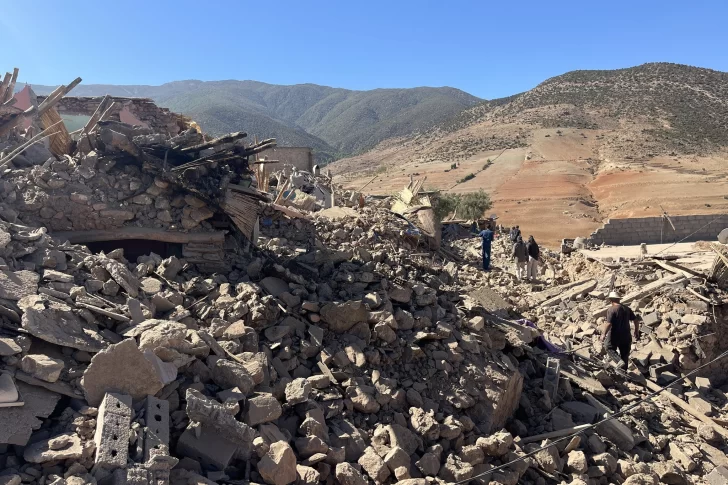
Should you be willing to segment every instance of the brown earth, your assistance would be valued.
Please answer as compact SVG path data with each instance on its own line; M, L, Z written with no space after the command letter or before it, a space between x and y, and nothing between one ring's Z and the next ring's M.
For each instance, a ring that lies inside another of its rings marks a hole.
M424 187L452 193L464 193L484 189L491 197L494 207L488 212L496 214L505 225L519 224L525 234L532 234L543 244L555 248L564 237L587 236L609 217L639 217L661 214L661 206L670 214L725 213L728 209L728 173L725 168L728 156L725 152L708 156L682 155L634 159L613 157L615 140L630 137L622 132L609 130L551 129L484 123L427 142L393 141L365 154L336 162L330 166L337 181L349 189L359 189L369 182L363 192L384 195L397 193L411 177L428 177ZM442 152L442 147L467 138L489 139L494 135L522 132L532 129L528 137L520 137L528 143L527 147L482 151L459 161L457 168L451 169L452 160L423 162L423 153ZM461 183L457 182L471 172L476 177ZM494 161L488 168L482 169L488 159Z
M728 73L674 64L656 63L610 71L575 71L546 80L532 90L507 98L489 101L469 109L428 132L405 139L389 139L367 153L333 163L329 168L346 188L360 189L376 175L364 192L389 195L401 189L410 176L427 176L426 188L436 188L445 192L462 193L483 189L491 195L494 211L506 225L519 224L524 232L551 246L557 246L562 237L587 236L607 218L659 215L663 208L671 214L725 213L728 205L726 160L728 156ZM467 174L475 174L473 179L459 183ZM482 169L488 159L494 162L486 169Z

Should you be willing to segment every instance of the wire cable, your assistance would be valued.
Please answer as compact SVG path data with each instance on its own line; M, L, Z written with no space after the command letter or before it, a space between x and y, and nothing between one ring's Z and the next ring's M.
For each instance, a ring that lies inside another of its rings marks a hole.
M722 217L724 216L720 215L710 221L706 224L687 236L679 241L674 243L666 248L658 252L654 255L653 256L659 255L661 253L682 242L683 242L692 236L711 224L716 221Z
M557 439L544 446L523 455L516 459L470 478L456 482L455 485L462 485L474 480L501 470L536 454L560 442L574 437L626 413L650 399L663 392L674 384L688 378L704 368L720 360L728 355L728 351L721 354L717 357L709 362L700 366L677 380L647 395L647 396L633 404L614 413L598 422L571 434Z

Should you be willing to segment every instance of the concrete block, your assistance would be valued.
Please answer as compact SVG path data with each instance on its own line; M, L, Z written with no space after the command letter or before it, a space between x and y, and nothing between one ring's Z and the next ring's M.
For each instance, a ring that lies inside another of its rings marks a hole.
M96 447L96 453L95 464L108 468L122 468L126 466L128 457L131 416L132 416L132 399L129 395L113 393L106 393L98 411L97 424L94 440Z
M211 467L219 470L223 470L227 467L237 448L236 444L229 441L219 435L212 427L199 424L190 424L179 438L176 450L178 455L189 457L199 462L205 467Z
M159 453L168 454L170 433L169 420L169 402L150 395L147 398L145 410L146 429L144 440L144 458L147 462L153 454L154 449Z

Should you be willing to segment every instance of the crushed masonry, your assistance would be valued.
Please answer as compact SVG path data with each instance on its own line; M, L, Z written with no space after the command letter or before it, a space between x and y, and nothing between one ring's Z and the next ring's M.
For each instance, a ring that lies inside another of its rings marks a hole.
M14 90L0 83L0 464L0 483L73 485L78 484L300 483L422 485L463 481L488 484L726 483L727 360L719 360L688 381L679 378L728 350L724 309L728 262L723 245L701 243L710 256L707 265L641 254L631 258L600 257L596 250L569 248L569 255L541 250L542 271L535 283L519 281L510 261L511 248L503 229L493 243L491 273L480 270L478 239L455 221L441 231L431 209L435 195L422 191L423 180L414 180L392 199L375 199L334 187L329 176L285 167L271 172L273 161L257 158L274 140L247 142L245 132L210 139L191 120L156 108L149 100L69 97L78 79L23 111L8 103ZM615 289L642 319L641 336L634 343L627 372L601 342L607 294ZM55 119L76 108L92 116L81 130L70 132ZM595 427L590 425L637 402L639 407ZM671 386L656 399L641 401L665 382Z

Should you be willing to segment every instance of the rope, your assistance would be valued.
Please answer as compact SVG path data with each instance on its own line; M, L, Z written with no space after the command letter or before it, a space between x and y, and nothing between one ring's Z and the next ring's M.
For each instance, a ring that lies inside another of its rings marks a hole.
M693 375L702 369L714 363L728 355L728 350L711 361L702 365L675 381L647 395L647 396L633 404L585 428L571 434L555 440L550 443L509 462L467 479L455 483L455 485L462 485L474 480L501 470L536 454L562 441L573 438L575 436L583 433L584 431L592 429L604 423L624 414L664 391L677 382L679 382Z
M666 248L656 253L654 256L658 255L663 252L680 243L683 242L695 234L711 224L716 221L722 217L724 216L720 215L715 218L706 224L687 236L679 241L674 243Z

